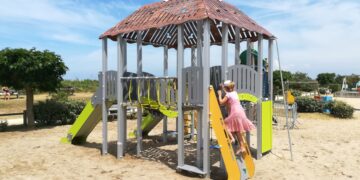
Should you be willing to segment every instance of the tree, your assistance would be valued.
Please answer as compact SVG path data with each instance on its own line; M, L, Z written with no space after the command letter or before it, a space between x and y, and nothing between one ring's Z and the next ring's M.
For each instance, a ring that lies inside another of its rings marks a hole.
M280 72L279 70L275 70L273 73L273 82L274 94L278 95L281 94L282 94L282 88ZM292 76L291 72L287 71L282 71L283 78L284 82L292 80Z
M343 80L345 76L340 75L336 75L335 80L335 84L339 84L342 85L343 81Z
M292 75L291 81L289 84L289 88L301 91L310 92L315 90L319 87L318 86L317 82L312 80L307 74L308 73L297 72L293 74Z
M336 74L334 73L322 73L318 74L316 81L317 80L319 83L321 86L328 86L330 84L334 84L335 82Z
M357 83L360 81L360 79L359 75L352 74L352 75L346 77L346 78L349 88L355 88Z
M34 94L34 90L47 91L54 91L59 85L62 80L62 75L64 75L68 69L63 62L60 56L54 53L47 50L43 51L36 50L35 48L29 50L25 49L13 49L7 48L0 51L0 84L13 87L16 89L24 89L26 93L26 104L28 123L30 127L34 126L33 100Z

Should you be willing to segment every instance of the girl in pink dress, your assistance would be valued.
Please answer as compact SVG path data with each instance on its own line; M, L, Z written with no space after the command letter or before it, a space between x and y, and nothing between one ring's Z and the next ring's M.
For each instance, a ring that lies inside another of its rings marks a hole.
M242 133L246 133L256 128L255 127L252 122L248 119L243 108L240 103L237 92L235 90L234 92L235 83L231 81L228 80L224 82L224 89L226 93L225 97L223 99L222 96L222 91L218 89L218 94L220 105L226 105L226 106L228 110L229 114L227 118L225 118L225 124L230 136L232 143L235 142L235 136L240 144L239 148L236 152L236 154L240 154L240 153L245 151L245 149L243 145L243 139L241 136Z

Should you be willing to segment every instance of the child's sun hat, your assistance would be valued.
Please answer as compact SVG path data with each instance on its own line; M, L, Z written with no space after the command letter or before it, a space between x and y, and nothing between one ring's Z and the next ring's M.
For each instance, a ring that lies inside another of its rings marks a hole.
M225 88L226 87L229 87L231 85L232 81L230 80L226 80L224 83Z

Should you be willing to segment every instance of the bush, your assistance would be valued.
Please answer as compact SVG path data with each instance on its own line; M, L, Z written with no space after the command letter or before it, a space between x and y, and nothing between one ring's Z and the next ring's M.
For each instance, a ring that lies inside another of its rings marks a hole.
M298 108L298 112L322 112L323 107L323 103L315 100L315 99L307 97L300 97L296 99L296 101Z
M64 91L59 91L55 93L51 93L50 95L52 100L58 101L61 102L65 102L69 101L69 98L70 94L68 92Z
M0 132L1 132L5 131L8 125L8 123L5 119L4 122L2 119L0 122Z
M320 88L319 91L320 94L326 94L326 90L328 89L325 88Z
M297 99L297 97L301 97L302 93L302 91L296 90L291 90L292 95L296 97Z
M344 102L340 101L333 101L326 104L325 108L330 109L331 114L336 117L346 119L353 118L354 108Z
M85 103L84 102L76 101L57 101L53 99L50 100L42 101L41 101L34 105L34 111L35 121L37 125L46 125L71 124L75 121L77 117L81 112L85 105Z
M341 85L337 84L331 84L333 85L329 85L329 90L330 88L332 93L333 93L337 92L341 90Z

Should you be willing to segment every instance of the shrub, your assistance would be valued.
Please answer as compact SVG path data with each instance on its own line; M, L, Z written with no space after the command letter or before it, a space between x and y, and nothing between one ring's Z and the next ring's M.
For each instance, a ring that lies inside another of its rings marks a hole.
M68 92L64 91L58 91L55 93L51 93L50 95L52 100L63 102L65 102L69 101L69 98L70 94Z
M34 105L34 109L35 121L37 125L50 125L67 124L71 124L75 121L77 117L81 112L85 105L85 103L84 102L76 101L57 101L53 99L49 100L43 101L41 101Z
M319 91L320 94L326 94L326 90L328 89L325 88L320 88Z
M2 119L0 122L0 132L1 132L5 131L8 125L8 123L5 119L4 122Z
M301 97L302 93L302 91L296 90L291 90L293 96L297 97Z
M323 107L323 103L315 100L315 99L307 97L300 97L296 99L296 101L298 108L298 112L322 112Z
M332 115L336 117L345 119L352 118L352 116L353 118L354 108L344 102L340 101L333 101L326 104L325 108L326 108L330 109Z
M337 84L331 84L333 85L329 85L329 90L330 88L332 93L333 93L337 92L341 90L341 85Z

